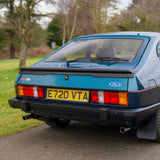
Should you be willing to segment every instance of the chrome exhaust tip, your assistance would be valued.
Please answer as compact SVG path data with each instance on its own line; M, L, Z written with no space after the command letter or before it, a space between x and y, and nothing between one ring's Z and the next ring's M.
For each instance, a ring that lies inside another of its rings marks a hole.
M120 132L121 134L125 134L127 131L131 130L131 128L120 127Z

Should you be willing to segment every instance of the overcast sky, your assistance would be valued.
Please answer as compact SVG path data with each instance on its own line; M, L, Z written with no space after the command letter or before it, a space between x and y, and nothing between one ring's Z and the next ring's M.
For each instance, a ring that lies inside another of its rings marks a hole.
M121 0L120 4L117 6L121 9L125 9L130 3L131 5L132 0Z

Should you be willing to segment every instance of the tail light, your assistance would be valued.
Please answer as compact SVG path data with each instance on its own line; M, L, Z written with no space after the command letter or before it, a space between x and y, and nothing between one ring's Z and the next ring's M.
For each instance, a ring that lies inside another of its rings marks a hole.
M98 93L97 91L91 91L91 102L94 103L99 103L99 99L98 96L99 98Z
M128 93L126 92L115 92L99 91L91 91L91 102L94 103L104 104L119 105L128 106Z
M45 88L43 87L37 87L37 90L38 98L45 98Z
M22 85L18 85L18 95L24 97L30 97L41 98L45 98L45 88L44 87L34 86Z

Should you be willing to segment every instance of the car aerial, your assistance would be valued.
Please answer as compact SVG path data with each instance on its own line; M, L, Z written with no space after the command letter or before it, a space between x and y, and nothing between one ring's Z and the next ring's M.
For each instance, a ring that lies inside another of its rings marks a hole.
M18 76L15 82L16 97L8 100L11 107L21 109L25 112L30 114L23 117L24 120L33 118L45 121L50 127L65 127L69 124L71 120L89 122L102 123L120 126L120 132L124 133L132 129L136 130L138 138L160 141L160 33L154 32L116 32L112 33L108 33L89 35L76 38L70 41L32 66L21 68Z

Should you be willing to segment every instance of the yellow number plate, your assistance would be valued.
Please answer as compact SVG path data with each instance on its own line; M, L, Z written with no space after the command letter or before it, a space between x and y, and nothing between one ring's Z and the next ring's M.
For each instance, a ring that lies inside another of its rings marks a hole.
M89 102L89 91L79 90L75 90L61 89L47 88L47 99L62 100L70 101L83 102Z

